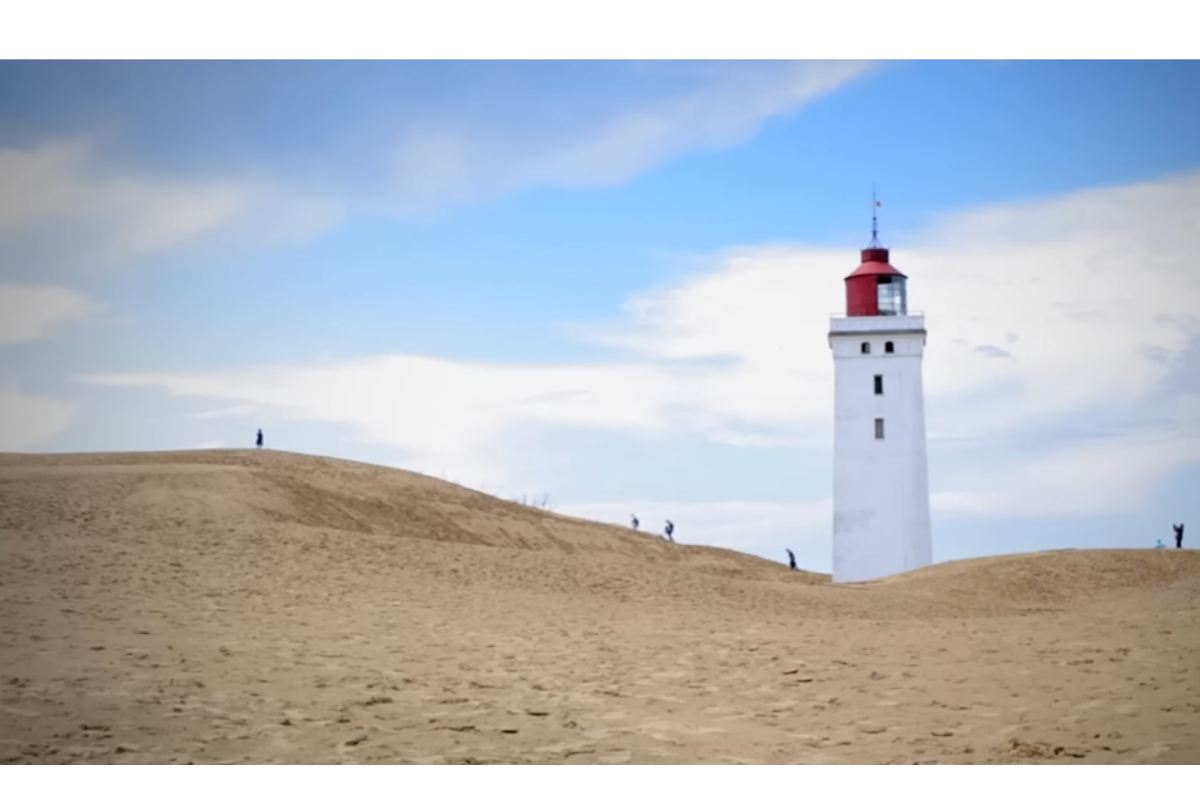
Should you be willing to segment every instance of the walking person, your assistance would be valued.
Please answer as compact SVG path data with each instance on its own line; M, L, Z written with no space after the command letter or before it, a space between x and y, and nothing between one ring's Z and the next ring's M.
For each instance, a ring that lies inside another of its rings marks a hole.
M631 514L631 526L634 531L638 531L640 523L636 515Z
M1184 531L1184 524L1180 523L1172 526L1175 534L1176 548L1181 550Z
M258 429L256 437L256 448L261 450L263 446L264 442L264 437L262 429Z
M673 543L673 537L674 525L671 520L667 519L664 530L666 538Z
M788 555L790 569L794 571L798 570L796 559L794 553L789 549L785 548Z

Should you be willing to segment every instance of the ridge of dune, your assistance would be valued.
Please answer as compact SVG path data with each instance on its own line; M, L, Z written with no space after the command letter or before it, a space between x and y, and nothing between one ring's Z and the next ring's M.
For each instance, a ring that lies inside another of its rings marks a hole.
M731 549L668 543L655 535L538 510L405 470L277 451L217 450L178 452L0 456L0 762L572 762L1181 761L1200 759L1200 555L1193 551L1058 551L948 562L880 581L844 585Z
M61 520L71 506L94 500L110 519L148 524L209 526L279 525L523 550L543 550L572 555L587 553L631 556L644 562L675 561L685 554L693 565L729 576L778 578L781 564L732 550L701 546L674 546L657 536L614 525L575 518L505 500L440 479L400 469L319 456L273 451L231 450L74 454L41 456L0 454L0 479L14 489L18 483L31 487L23 502L10 492L7 517L0 517L0 527L30 527ZM801 571L788 577L815 582L828 581L828 575Z
M590 550L616 552L660 542L659 537L613 525L577 519L494 497L444 480L401 469L320 456L273 451L231 450L201 450L170 452L75 454L44 456L0 454L0 478L40 481L44 487L55 481L71 481L77 493L82 485L128 503L130 490L146 501L138 511L155 514L155 492L170 491L172 501L193 501L184 511L207 512L235 522L293 523L309 527L377 532L440 541L528 549Z
M922 569L877 581L878 585L901 591L913 591L938 595L947 601L963 602L972 599L992 598L1010 603L1019 602L1052 604L1091 601L1124 591L1163 588L1200 574L1200 554L1193 551L1174 553L1157 550L1103 549L1067 549L974 558L936 564Z
M781 564L731 549L682 543L674 546L655 535L605 523L571 517L495 497L444 480L401 469L326 457L267 450L195 450L183 451L41 455L0 454L0 481L24 480L44 488L70 480L74 503L89 489L124 505L117 515L150 523L235 524L279 524L527 550L554 550L568 554L595 553L618 554L650 561L687 559L687 565L731 578L780 579L815 585L828 583L828 574L781 570ZM1020 599L1061 602L1114 590L1153 587L1192 575L1200 569L1189 552L1167 558L1158 550L1059 550L986 557L942 563L891 578L840 587L934 594L961 599L991 597L1009 602ZM17 506L11 501L3 506L13 516L0 522L5 527L33 526L60 518L61 506Z

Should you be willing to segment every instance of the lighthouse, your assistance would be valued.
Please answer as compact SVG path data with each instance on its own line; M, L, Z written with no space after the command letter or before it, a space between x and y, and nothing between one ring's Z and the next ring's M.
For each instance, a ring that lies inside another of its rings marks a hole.
M922 378L922 358L926 339L925 316L907 312L907 277L890 263L888 249L879 244L877 221L873 214L872 243L861 251L861 264L846 279L846 312L832 316L828 339L835 365L833 580L837 582L872 580L931 564L931 539Z

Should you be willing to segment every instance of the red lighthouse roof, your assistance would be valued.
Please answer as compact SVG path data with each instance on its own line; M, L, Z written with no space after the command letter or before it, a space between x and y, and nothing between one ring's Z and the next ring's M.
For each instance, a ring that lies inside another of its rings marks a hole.
M904 285L908 277L889 263L889 252L887 248L873 246L862 250L862 264L846 278L846 315L854 316L902 315L906 313L906 293Z
M903 277L907 277L897 269L888 263L889 257L889 252L887 248L879 247L872 247L861 250L862 262L858 268L848 276L846 280L863 275L893 275Z

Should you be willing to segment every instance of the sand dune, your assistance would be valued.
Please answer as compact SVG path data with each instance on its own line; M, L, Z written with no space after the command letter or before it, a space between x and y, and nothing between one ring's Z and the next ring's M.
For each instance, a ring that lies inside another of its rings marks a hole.
M723 763L860 762L1195 762L1200 760L1200 556L1192 551L1066 551L953 562L875 583L831 586L827 578L718 548L671 545L657 537L526 508L424 476L352 462L273 452L197 451L177 453L0 457L0 762L386 762Z

